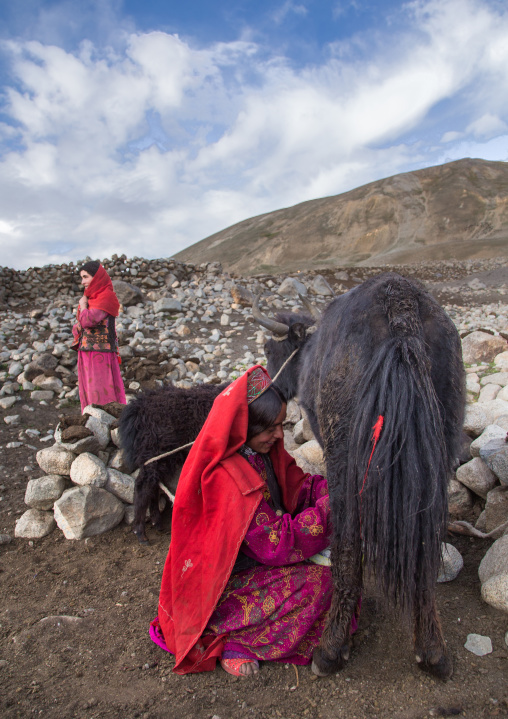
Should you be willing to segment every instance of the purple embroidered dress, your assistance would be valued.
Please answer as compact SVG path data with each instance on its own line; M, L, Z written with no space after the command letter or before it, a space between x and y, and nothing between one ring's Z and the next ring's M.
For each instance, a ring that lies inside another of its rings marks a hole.
M318 474L307 478L302 485L294 515L277 513L267 487L240 550L260 564L232 575L204 633L228 634L223 654L225 658L236 657L304 664L310 663L314 648L318 645L331 601L332 585L330 568L316 565L304 561L328 546L330 526L328 491L326 480ZM266 471L261 455L252 452L247 460L266 481Z

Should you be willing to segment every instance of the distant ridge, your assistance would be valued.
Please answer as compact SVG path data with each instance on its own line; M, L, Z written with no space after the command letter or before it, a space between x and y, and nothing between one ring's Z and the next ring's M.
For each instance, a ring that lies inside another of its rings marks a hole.
M338 266L378 266L390 264L407 264L432 260L488 258L508 255L508 162L463 159L457 161L379 180L342 194L306 202L245 220L210 236L178 253L175 259L197 263L220 261L225 269L245 275L309 269L323 269Z

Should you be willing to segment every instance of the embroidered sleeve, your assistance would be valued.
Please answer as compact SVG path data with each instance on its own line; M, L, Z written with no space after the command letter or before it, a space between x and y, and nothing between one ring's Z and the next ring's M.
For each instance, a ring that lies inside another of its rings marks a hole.
M247 555L266 565L275 566L281 566L296 563L309 558L329 545L330 517L329 500L327 494L317 499L314 506L303 510L294 517L288 514L279 517L263 498L249 527L241 550Z
M87 328L92 327L96 325L107 317L108 313L103 310L94 308L87 308L89 309L82 310L80 314L80 320L82 327Z
M326 479L320 475L309 475L304 481L300 489L297 503L295 513L301 512L305 509L315 506L316 502L321 498L328 495L328 488Z

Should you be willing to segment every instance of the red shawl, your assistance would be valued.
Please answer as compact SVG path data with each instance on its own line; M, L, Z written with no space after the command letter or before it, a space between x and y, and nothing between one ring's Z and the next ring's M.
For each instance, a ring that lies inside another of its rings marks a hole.
M106 270L100 265L89 286L85 289L84 294L88 299L88 307L100 309L106 312L114 317L118 316L120 307L119 302L113 288L112 282Z
M263 480L248 462L236 452L246 440L248 420L247 391L248 375L256 368L251 368L217 397L210 413L185 462L177 488L172 518L172 538L162 578L158 616L167 647L177 656L174 671L179 674L213 670L217 658L221 656L225 636L201 636L228 581L239 550L253 516L262 498ZM290 512L294 510L301 484L306 476L283 447L283 441L279 440L270 453L285 505Z

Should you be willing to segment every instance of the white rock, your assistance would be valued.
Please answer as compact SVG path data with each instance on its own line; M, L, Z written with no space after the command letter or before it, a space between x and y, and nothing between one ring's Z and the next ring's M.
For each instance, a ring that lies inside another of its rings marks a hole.
M88 485L98 487L104 487L108 478L107 470L105 464L99 458L92 454L87 452L80 455L74 460L70 469L70 477L73 482L81 486Z
M49 390L33 390L30 395L32 400L39 401L50 401L54 396L54 392Z
M52 508L55 501L60 498L65 488L65 478L59 475L47 475L39 478L30 480L27 485L24 501L29 507L42 510L48 510Z
M483 656L492 652L492 643L490 638L488 637L476 634L468 634L466 643L464 645L467 650L478 656Z
M494 542L484 556L479 566L478 573L480 581L483 584L495 575L508 573L508 534L505 534Z
M460 466L456 472L456 478L477 495L485 499L489 491L495 487L497 483L496 475L490 470L483 460L475 456L472 460Z
M498 424L493 424L487 426L480 436L473 441L470 446L471 455L474 457L479 457L481 448L493 439L502 438L507 434Z
M490 374L482 378L480 382L482 386L486 386L490 384L496 385L500 387L504 387L508 385L508 372L500 372L496 373Z
M464 431L471 436L478 437L491 422L488 421L487 415L484 409L484 405L480 405L476 402L471 404L466 404L464 421L463 426Z
M446 543L441 543L441 563L437 581L438 583L442 583L454 580L456 578L463 567L464 562L461 554L453 545Z
M472 508L473 502L473 496L470 490L460 482L457 480L452 478L449 482L448 487L448 508L450 515L456 518L460 518L466 515L468 511Z
M481 588L481 594L484 601L495 608L508 613L508 573L498 574L492 577L483 584Z
M119 428L114 428L116 429L111 430L111 440L119 449L121 446L120 433Z
M498 354L506 349L506 342L502 337L494 336L484 332L479 331L475 331L465 337L462 341L463 360L465 364L475 364L479 362L491 362Z
M287 409L286 422L292 424L296 424L302 417L300 408L297 402L293 399L287 403Z
M39 375L32 380L33 384L41 390L44 390L56 392L60 392L63 386L63 382L57 377L47 377L44 375Z
M41 538L51 533L55 527L55 520L51 512L46 512L33 508L26 511L16 522L14 535L18 538L33 539Z
M7 397L0 397L0 408L5 410L9 409L16 403L17 399L17 398L13 396L9 396Z
M36 461L41 469L48 474L53 475L69 476L70 472L71 466L75 459L75 454L56 445L40 450L36 455Z
M106 422L94 416L90 416L87 421L85 426L92 431L99 444L101 449L105 449L110 441L110 431L109 427L112 422ZM103 411L104 415L110 417L112 416ZM114 418L112 418L113 422Z
M62 531L67 539L79 539L103 533L113 528L122 520L124 513L124 504L109 492L94 486L82 486L66 490L62 496L54 505L54 514L57 525Z
M155 302L153 308L154 313L168 313L170 314L176 312L180 313L184 311L181 303L179 300L171 298L162 298Z
M278 289L278 293L282 296L286 297L297 298L299 293L303 296L307 296L307 289L305 285L299 281L294 278L288 277L281 284Z
M508 371L508 351L504 351L497 355L494 359L494 364L502 370L500 371Z
M132 505L134 501L134 491L135 483L134 479L130 476L114 469L110 468L107 471L108 476L105 489L110 492L124 502Z
M508 402L501 399L500 400L498 395L496 399L482 403L477 405L484 411L487 418L487 424L494 424L497 418L503 415L508 414Z
M299 446L294 452L294 457L299 465L302 458L307 463L315 467L314 474L318 474L325 475L326 469L322 450L317 440L313 439Z
M502 486L497 486L487 494L484 513L485 515L485 528L486 532L491 532L508 520L508 487Z
M487 402L495 399L499 393L500 389L501 389L499 385L488 383L483 386L481 390L478 398L478 402L481 403Z
M318 274L313 280L311 286L312 290L318 295L327 296L334 296L334 292L324 277Z

